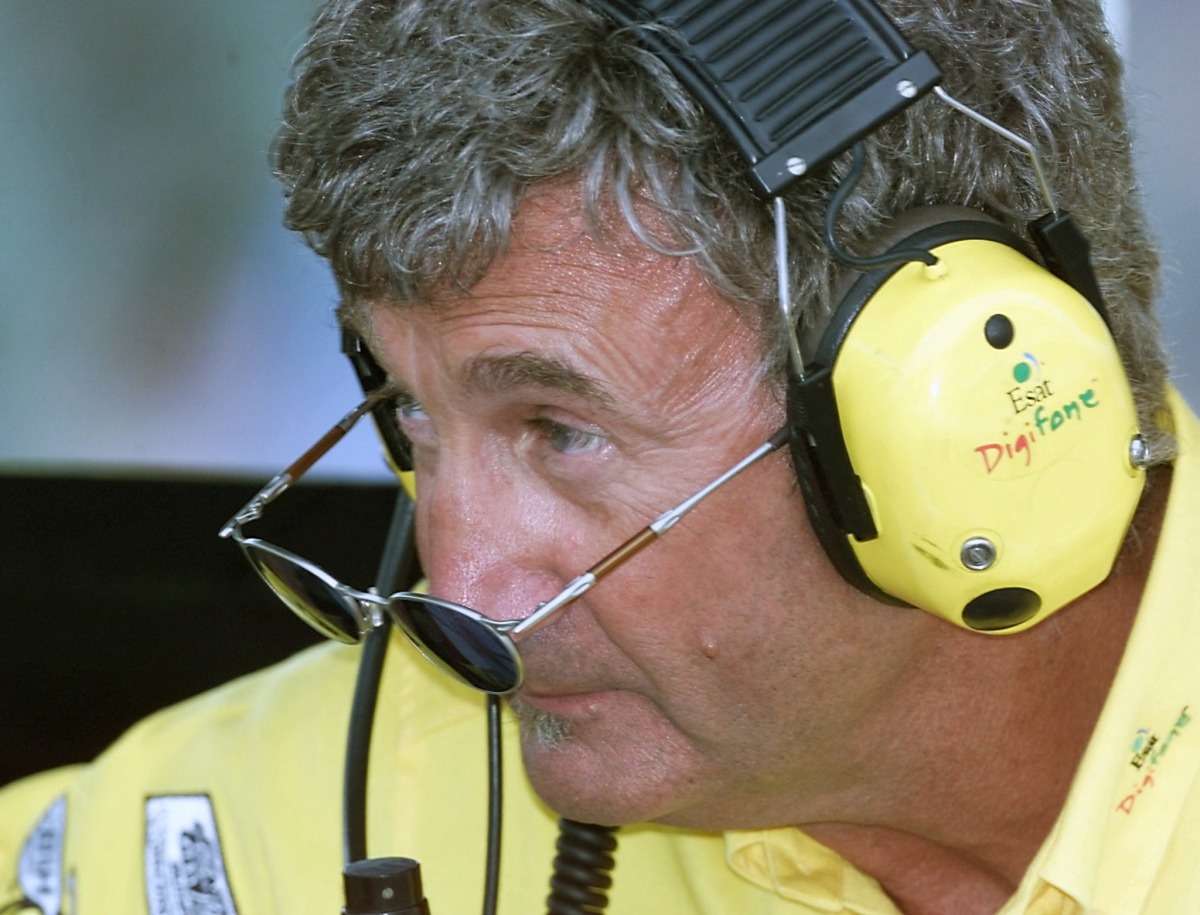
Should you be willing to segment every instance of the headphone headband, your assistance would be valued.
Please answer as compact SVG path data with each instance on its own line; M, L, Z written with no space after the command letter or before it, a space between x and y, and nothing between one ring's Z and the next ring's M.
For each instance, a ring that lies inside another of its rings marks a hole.
M744 0L709 0L701 5L687 0L590 0L590 4L623 26L652 26L640 29L639 37L671 70L730 138L746 162L751 182L763 197L775 197L802 175L841 152L939 83L942 74L928 54L915 50L886 15L871 0L826 0L820 3L779 4Z

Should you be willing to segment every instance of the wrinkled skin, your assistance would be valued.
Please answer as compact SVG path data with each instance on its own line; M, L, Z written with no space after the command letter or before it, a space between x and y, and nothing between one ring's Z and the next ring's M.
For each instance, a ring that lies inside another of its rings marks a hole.
M426 307L375 307L369 334L373 351L415 403L401 418L415 446L420 548L432 593L467 604L494 618L523 617L600 556L764 441L783 421L778 398L760 371L759 334L709 289L690 260L653 253L621 228L600 243L584 232L567 195L558 190L533 196L520 211L514 243L477 286ZM854 789L873 755L872 721L893 713L898 683L917 675L912 660L929 623L920 615L874 604L839 580L814 543L785 452L771 456L703 504L674 530L521 645L528 677L514 704L524 717L524 761L536 788L558 811L605 823L653 819L704 826L763 825L833 815L837 794Z

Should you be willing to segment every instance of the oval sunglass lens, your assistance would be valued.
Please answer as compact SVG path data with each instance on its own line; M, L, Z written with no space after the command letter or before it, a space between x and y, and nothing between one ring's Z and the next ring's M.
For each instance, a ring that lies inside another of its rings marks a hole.
M286 605L308 624L327 637L346 643L357 643L362 639L356 609L348 604L352 599L340 593L307 568L275 552L247 542L245 548L258 572Z
M399 626L425 654L470 686L486 692L500 694L510 692L520 684L520 668L515 653L500 635L481 622L449 606L408 599L392 599L389 606Z

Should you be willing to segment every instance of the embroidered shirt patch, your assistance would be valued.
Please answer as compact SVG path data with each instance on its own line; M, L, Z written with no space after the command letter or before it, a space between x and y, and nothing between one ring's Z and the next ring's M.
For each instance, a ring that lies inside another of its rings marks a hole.
M145 867L147 898L150 915L237 915L224 864L211 800L205 795L180 795L147 798L146 804Z
M66 821L66 796L60 796L50 806L36 825L23 846L18 863L18 879L20 887L27 900L34 903L45 915L61 915L63 886L63 850Z

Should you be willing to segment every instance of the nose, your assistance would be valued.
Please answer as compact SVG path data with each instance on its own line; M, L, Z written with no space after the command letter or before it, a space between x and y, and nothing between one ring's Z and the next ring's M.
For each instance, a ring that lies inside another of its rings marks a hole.
M449 453L444 449L435 466L418 475L417 540L431 595L465 605L492 619L524 619L561 587L560 557L562 545L551 497L540 489L530 475L508 461L477 450L471 453Z

